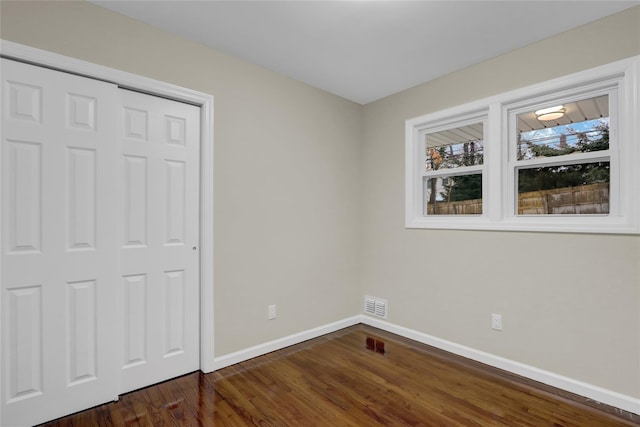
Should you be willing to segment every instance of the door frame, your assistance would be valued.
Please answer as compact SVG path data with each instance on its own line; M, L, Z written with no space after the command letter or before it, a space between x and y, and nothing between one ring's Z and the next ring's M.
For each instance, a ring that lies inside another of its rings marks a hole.
M200 263L200 370L206 373L214 371L214 287L213 240L214 166L213 103L214 99L212 95L126 72L24 45L0 39L0 56L6 58L112 83L121 87L187 103L200 107ZM0 364L5 363L0 353ZM4 380L0 373L0 382ZM0 229L0 242L2 237Z

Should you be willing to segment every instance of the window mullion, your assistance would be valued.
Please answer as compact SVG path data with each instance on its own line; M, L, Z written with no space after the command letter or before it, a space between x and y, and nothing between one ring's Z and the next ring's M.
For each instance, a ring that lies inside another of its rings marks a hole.
M503 217L502 207L503 205L503 180L503 154L505 147L503 146L502 129L503 124L502 115L502 109L500 103L492 103L489 107L488 117L485 129L485 146L486 170L483 191L485 195L485 202L486 212L491 221L500 221Z

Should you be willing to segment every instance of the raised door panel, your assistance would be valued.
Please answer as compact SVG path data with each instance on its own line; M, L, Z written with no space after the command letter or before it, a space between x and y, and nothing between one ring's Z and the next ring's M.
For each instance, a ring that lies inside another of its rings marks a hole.
M123 359L122 366L126 369L147 362L146 340L147 332L147 282L145 274L137 274L123 277L123 304L124 310L123 327Z
M5 114L8 119L29 122L33 124L41 124L42 110L42 94L43 90L42 86L24 83L23 81L15 81L7 79L5 87L8 94L7 99L7 105L5 109Z
M137 247L145 246L147 241L147 161L146 157L126 155L123 158L123 189L122 218L124 247Z
M4 320L8 324L6 340L9 355L8 360L9 369L8 388L6 398L8 402L14 402L36 396L41 395L43 382L42 373L43 356L42 347L42 291L41 286L26 286L22 288L6 290L4 297L8 299L7 316ZM7 357L7 352L3 355Z
M78 94L68 93L67 96L67 127L72 128L90 131L97 131L97 107L98 101L96 98Z
M68 311L67 315L68 345L68 385L74 385L86 381L97 379L97 329L98 320L96 286L96 281L91 280L82 282L68 283L67 295L68 299L67 303Z
M42 241L42 144L37 142L8 140L4 142L7 161L3 168L5 172L4 182L6 225L3 232L5 250L11 253L33 253L40 252Z
M185 214L186 208L185 204L186 198L185 177L185 162L165 160L165 171L164 175L166 180L165 215L165 244L175 245L179 244L183 245L185 236Z
M95 149L69 148L68 153L67 193L68 205L67 213L68 233L68 250L80 250L95 249L97 229L96 216L97 189L96 151Z
M163 357L167 357L180 354L185 351L185 320L186 314L185 299L186 287L185 274L184 270L178 270L165 272L165 285L164 290L165 306L165 311L163 315L165 323L164 328L165 335Z

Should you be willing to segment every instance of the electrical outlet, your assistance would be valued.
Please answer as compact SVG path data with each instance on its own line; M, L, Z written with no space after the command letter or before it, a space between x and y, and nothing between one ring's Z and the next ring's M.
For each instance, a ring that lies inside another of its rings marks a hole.
M268 319L271 320L275 319L276 317L276 305L274 304L268 306Z
M502 315L493 313L491 317L492 322L491 324L493 329L498 331L502 331Z

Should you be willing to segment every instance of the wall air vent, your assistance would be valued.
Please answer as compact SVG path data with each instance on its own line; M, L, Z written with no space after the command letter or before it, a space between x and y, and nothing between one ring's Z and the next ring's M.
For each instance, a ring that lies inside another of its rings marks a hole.
M383 299L365 296L364 301L364 313L367 314L387 319L387 301Z

